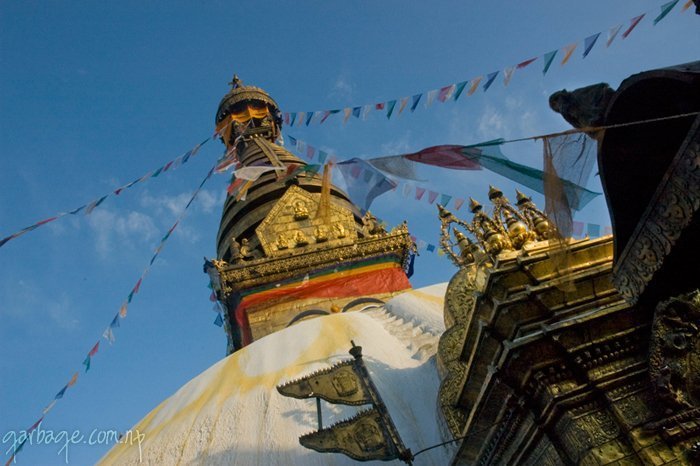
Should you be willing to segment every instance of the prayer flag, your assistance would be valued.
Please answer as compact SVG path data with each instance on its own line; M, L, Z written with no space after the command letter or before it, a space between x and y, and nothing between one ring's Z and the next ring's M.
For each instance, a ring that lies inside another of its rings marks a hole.
M487 80L483 87L484 92L486 92L491 85L495 79L499 72L498 70L487 75Z
M608 30L608 34L606 43L606 47L609 47L616 37L622 26L622 24L620 24Z
M526 67L538 59L538 57L534 57L534 58L529 59L522 62L516 65L517 69L521 69Z
M338 163L337 167L341 173L346 183L348 193L355 204L359 207L365 210L369 209L374 199L380 195L394 188L396 183L388 178L366 161L356 158ZM372 178L370 183L358 180L359 172L371 172ZM358 177L352 174L358 172Z
M124 302L121 307L119 313L119 314L122 319L126 317L127 313L127 308L128 306L126 302Z
M54 399L44 408L42 412L43 414L47 414L53 408L56 403L56 400Z
M55 395L55 399L57 400L63 398L64 395L68 387L68 385L66 385Z
M610 226L605 226L604 229L604 233L605 235L609 235L612 234L612 227Z
M427 246L427 250L430 252L434 252L435 250L435 245L431 244L428 244Z
M296 112L290 114L290 121L289 126L294 126L297 114L296 115Z
M108 327L103 333L103 337L108 340L110 344L113 344L115 342L115 338L113 333L111 327Z
M387 119L390 119L396 105L396 100L392 100L387 103Z
M255 181L261 177L265 173L272 171L282 171L286 170L286 167L260 166L247 166L234 171L235 178L250 181Z
M544 61L545 63L543 71L543 75L546 74L550 67L558 51L559 50L554 50L549 52L544 55Z
M362 107L354 107L352 110L352 115L357 118L359 118L361 115L361 111Z
M153 178L154 178L160 175L163 169L162 167L161 167L156 170L155 170L151 176Z
M465 201L464 199L459 198L455 198L454 203L454 208L455 210L459 210Z
M362 115L362 120L366 120L367 116L371 110L372 109L372 105L370 104L363 106Z
M426 191L426 188L416 187L416 200L421 200Z
M631 21L630 25L626 31L622 34L622 38L625 39L636 27L639 23L644 17L646 13L643 14L631 19Z
M284 115L284 123L288 125L289 125L290 121L290 114L287 112L285 112Z
M584 39L584 47L583 58L584 58L588 55L598 39L601 33L599 31L599 33L589 36Z
M412 104L409 111L414 112L420 100L421 100L422 94L417 94L412 96Z
M134 294L138 293L140 286L142 282L142 278L139 278L139 279L133 289Z
M309 126L310 123L315 114L315 112L307 112L307 115L305 123L306 126Z
M404 154L406 159L425 164L447 168L463 170L478 170L481 168L478 161L465 156L462 151L464 146L454 145L441 145L439 146L433 146L414 153Z
M319 150L319 154L318 159L321 164L325 163L327 155L328 155L327 153L321 150Z
M90 367L91 359L90 355L87 355L85 359L82 364L85 365L85 372L89 372L88 371Z
M470 81L470 87L467 93L468 96L471 96L477 89L479 85L479 84L483 78L484 77L480 76L476 78L475 78Z
M289 141L290 145L291 146L295 147L297 144L297 139L289 135L287 137Z
M447 207L448 204L452 198L452 196L445 194L441 194L441 198L440 203L443 207Z
M573 232L574 236L582 236L583 234L583 228L584 224L582 222L578 221L574 221L573 224Z
M331 111L324 111L320 120L320 124L324 123L329 116L331 115Z
M345 124L351 115L352 113L352 109L350 108L346 108L343 110L344 114L343 123Z
M215 292L213 290L210 295L209 300L212 302L217 302L217 297Z
M515 70L515 67L509 67L505 69L504 70L504 85L507 86L511 80L513 74Z
M438 90L434 89L436 90L432 90L428 91L427 95L426 108L430 106L434 100L438 92Z
M216 318L214 322L214 324L220 327L224 326L223 325L223 321L222 314L218 313Z
M88 205L85 210L85 215L88 215L105 200L108 196L103 196L103 197L96 201L94 201L89 204Z
M306 154L308 159L312 159L315 154L315 149L313 146L307 145L307 147Z
M589 237L595 238L600 236L600 225L596 224L594 224L588 223L587 233Z
M298 112L297 115L298 119L297 117L298 122L297 126L302 126L304 123L306 119L306 112Z
M430 192L429 190L428 201L431 205L432 204L435 202L439 193L431 190Z
M77 372L75 372L70 380L67 385L67 387L70 387L74 385L77 381L79 373Z
M413 186L411 184L407 183L405 183L403 187L402 192L403 197L408 197L408 196L412 190Z
M454 101L457 101L458 99L461 95L468 81L464 81L457 84L453 96Z
M97 354L99 347L100 342L98 341L93 347L88 354L91 357Z
M437 252L438 256L443 256L445 253L442 249L438 249Z
M456 86L455 84L451 84L451 85L441 88L438 95L438 100L444 103L447 100L451 98Z
M668 15L678 2L680 0L673 0L668 2L661 6L661 13L655 18L653 22L654 26L660 22L664 17Z
M409 97L405 97L401 99L400 105L398 113L401 114L401 113L407 105L410 98Z
M694 2L694 0L688 0L684 5L682 9L682 13L683 12L690 8L690 7Z
M37 420L34 424L27 429L27 434L31 433L32 432L40 425L44 418L43 416ZM73 376L77 379L77 373Z
M110 324L110 328L116 328L120 326L119 321L119 313L117 313Z
M573 43L564 47L564 56L561 62L562 66L566 64L570 58L576 48L578 44L577 43Z
M385 107L385 103L381 102L383 103L376 103L375 105L375 109L378 110L383 110Z

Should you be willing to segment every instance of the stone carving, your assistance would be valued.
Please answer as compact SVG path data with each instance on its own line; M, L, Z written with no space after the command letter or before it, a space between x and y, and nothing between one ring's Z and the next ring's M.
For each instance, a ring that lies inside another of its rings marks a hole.
M363 233L365 237L375 237L387 234L386 231L373 214L368 210L363 217L362 221L363 223Z
M652 330L652 338L650 349L649 371L656 395L670 409L700 408L700 289L688 294L672 298L659 304L656 309Z
M231 238L229 247L230 257L230 262L234 264L239 262L243 260L243 256L241 252L241 246L235 238Z

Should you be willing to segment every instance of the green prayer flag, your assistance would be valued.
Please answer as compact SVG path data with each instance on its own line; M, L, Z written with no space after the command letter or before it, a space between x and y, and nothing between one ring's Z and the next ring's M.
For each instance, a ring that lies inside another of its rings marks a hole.
M390 118L394 110L396 104L396 100L393 100L388 102L387 113L387 119L391 119Z
M543 74L546 74L550 67L558 51L558 49L549 52L544 55L544 59L545 65L544 64Z
M89 372L88 371L90 367L91 359L92 358L88 355L83 362L83 365L85 365L85 372Z
M457 84L456 87L453 98L454 102L455 100L456 102L462 93L467 83L467 81L463 81L463 82Z
M668 15L678 2L680 0L673 0L661 6L661 13L654 19L653 24L655 25L659 22L666 16Z

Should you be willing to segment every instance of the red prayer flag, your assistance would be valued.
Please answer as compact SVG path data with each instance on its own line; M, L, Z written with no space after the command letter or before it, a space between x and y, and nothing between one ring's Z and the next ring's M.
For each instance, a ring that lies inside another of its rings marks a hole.
M385 107L385 103L378 103L376 104L375 105L375 109L378 110L383 110Z
M426 190L425 188L416 187L416 198L417 200L421 200Z
M526 60L516 65L516 68L519 69L525 68L527 66L537 60L538 57L535 57L528 60Z
M466 157L461 151L464 146L456 145L441 145L427 148L418 152L404 155L406 159L421 163L447 168L463 170L477 170L481 169L479 163L475 160Z
M437 198L437 197L439 193L433 191L429 191L428 202L431 204L433 204Z
M627 37L639 23L642 20L646 13L643 14L636 17L631 20L631 23L627 30L621 35L623 39Z
M93 356L96 354L97 354L99 347L99 340L90 351L88 354L88 355L92 357Z

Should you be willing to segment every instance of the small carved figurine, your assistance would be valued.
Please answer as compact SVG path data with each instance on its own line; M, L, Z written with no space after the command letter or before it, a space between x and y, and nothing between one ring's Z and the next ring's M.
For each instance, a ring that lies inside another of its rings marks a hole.
M289 242L287 237L284 233L280 233L278 236L277 243L276 242L278 251L279 250L288 249L289 247Z
M317 225L314 231L314 236L316 240L317 243L324 242L328 240L328 227L325 225Z
M346 237L347 236L345 228L341 223L336 223L333 225L333 229L335 233L336 238L337 238L341 239Z
M382 235L386 234L386 231L382 225L378 221L374 215L369 211L367 211L362 220L363 222L363 233L366 237L370 237Z
M240 245L233 236L230 241L229 249L230 255L230 259L231 263L236 263L240 262L243 258L241 251L241 247ZM248 241L245 238L244 241Z
M252 249L249 245L248 239L244 238L241 242L240 253L242 257L246 259L255 257L255 255Z
M296 242L296 246L303 246L308 244L309 242L306 236L301 230L297 230L294 235L294 241Z
M303 220L309 218L309 212L305 202L300 200L294 203L294 220Z

